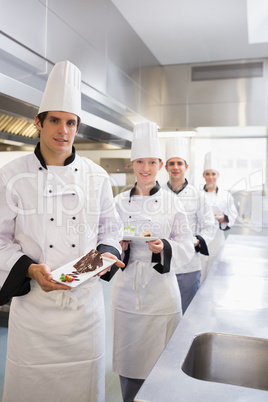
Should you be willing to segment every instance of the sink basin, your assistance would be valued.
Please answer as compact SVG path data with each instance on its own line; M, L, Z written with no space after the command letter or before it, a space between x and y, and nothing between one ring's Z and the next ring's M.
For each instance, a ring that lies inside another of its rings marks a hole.
M193 340L182 367L183 372L192 377L201 380L229 384L253 388L263 390L268 390L268 339L258 338L227 334L209 332L197 335Z

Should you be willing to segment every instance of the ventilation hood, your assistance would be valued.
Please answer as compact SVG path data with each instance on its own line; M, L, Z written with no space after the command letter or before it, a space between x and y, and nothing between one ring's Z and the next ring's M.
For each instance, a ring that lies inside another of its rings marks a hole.
M125 109L120 105L115 104L102 95L98 93L98 100L92 98L97 96L93 90L82 83L82 114L81 118L82 122L75 140L75 147L78 149L129 149L131 146L132 132L132 128L128 120L124 117ZM38 111L43 92L0 73L0 150L13 149L22 149L28 146L35 146L38 141L38 133L34 124L34 118Z

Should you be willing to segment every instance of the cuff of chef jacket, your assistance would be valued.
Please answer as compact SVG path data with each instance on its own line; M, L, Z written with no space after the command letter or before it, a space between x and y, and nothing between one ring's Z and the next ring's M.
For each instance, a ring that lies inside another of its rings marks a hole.
M97 245L97 250L102 254L106 252L108 252L114 255L120 260L121 260L120 254L118 250L115 247L107 245L101 244L98 247ZM113 264L110 268L108 272L101 276L100 278L106 281L110 281L115 274L119 268L115 265L117 264Z
M200 235L196 235L196 237L199 241L199 244L195 247L195 251L198 252L200 252L200 254L206 255L208 256L209 254L207 246L205 241Z
M152 258L151 262L154 263L156 262L157 264L153 266L154 269L161 274L167 273L170 272L170 263L172 255L172 249L170 243L165 239L161 239L163 243L164 246L163 251L163 264L161 264L161 253L156 254L152 252Z
M231 228L228 226L229 220L228 216L224 214L224 221L221 225L221 223L219 223L219 228L224 231L228 230Z
M30 265L37 263L27 256L23 254L15 264L12 268L2 287L0 291L0 305L6 304L14 297L21 296L25 295L30 292L31 287L30 286L30 278L26 277L27 272Z

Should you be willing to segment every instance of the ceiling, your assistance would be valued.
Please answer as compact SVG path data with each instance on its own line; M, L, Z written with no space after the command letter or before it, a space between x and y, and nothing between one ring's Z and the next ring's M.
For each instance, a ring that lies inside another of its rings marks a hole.
M268 0L111 0L129 24L154 55L161 65L186 64L263 58L268 56Z

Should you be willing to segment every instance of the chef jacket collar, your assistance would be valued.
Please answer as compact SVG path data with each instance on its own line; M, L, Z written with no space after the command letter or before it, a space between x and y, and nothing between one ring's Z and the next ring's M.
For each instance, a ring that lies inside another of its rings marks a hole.
M151 189L149 194L150 196L155 194L159 191L161 187L159 183L157 182L159 181L156 181L156 185ZM130 197L132 197L134 193L136 188L137 182L136 182L134 186L131 190L130 193Z
M41 153L40 146L40 142L39 142L36 147L34 151L34 152L36 156L40 162L43 168L47 169L47 166L45 161ZM73 162L75 158L75 149L73 145L72 148L72 152L71 156L70 156L65 160L64 165L65 166Z
M170 186L170 184L168 180L167 185L169 188L171 190L176 194L179 194L188 184L188 182L186 178L185 177L185 181L182 186L181 189L176 191L172 190L171 184Z
M205 184L203 188L205 192L209 192L208 191L206 187L206 185ZM218 188L216 185L216 193L218 193Z

